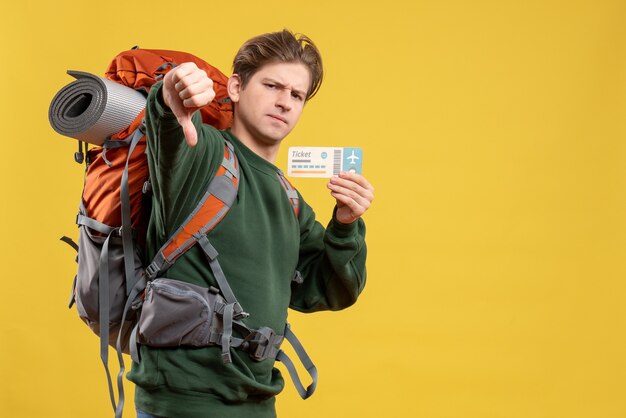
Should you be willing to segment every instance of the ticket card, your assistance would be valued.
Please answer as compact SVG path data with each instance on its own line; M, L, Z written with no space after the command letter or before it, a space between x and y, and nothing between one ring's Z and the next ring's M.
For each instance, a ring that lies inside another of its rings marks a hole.
M361 148L319 147L290 147L288 151L288 176L293 177L324 178L329 178L334 175L338 175L342 171L346 172L350 171L362 174L362 163L363 153Z

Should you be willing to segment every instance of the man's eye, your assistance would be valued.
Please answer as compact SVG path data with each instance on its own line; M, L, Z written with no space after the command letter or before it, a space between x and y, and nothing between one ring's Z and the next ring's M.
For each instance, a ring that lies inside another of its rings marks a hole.
M265 86L270 89L275 89L276 87L276 85L269 83L265 83Z
M304 100L303 99L301 95L296 93L292 93L292 97L297 100L300 101Z

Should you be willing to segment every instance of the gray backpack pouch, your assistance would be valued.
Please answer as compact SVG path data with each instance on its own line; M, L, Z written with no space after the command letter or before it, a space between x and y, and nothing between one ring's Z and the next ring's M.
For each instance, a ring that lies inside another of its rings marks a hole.
M138 336L138 342L149 346L160 347L173 347L182 345L200 347L216 344L211 341L210 336L218 334L222 327L222 317L216 313L225 303L223 297L217 293L216 289L206 288L177 280L165 278L158 278L147 283L145 296L139 321Z
M78 269L75 292L77 309L80 317L96 334L100 336L100 300L99 296L100 288L100 277L105 278L108 270L108 312L109 344L115 348L120 328L126 300L126 282L124 270L124 262L122 242L121 237L112 234L108 237L96 232L85 226L81 226L79 231L78 252ZM128 339L136 319L136 314L135 310L128 310L122 331L123 352L128 353ZM137 248L134 253L135 279L140 279L143 274L143 269Z

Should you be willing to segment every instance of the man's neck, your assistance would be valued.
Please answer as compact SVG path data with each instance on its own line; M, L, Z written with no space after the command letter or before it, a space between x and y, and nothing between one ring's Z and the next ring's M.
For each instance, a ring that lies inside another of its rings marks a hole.
M247 130L243 129L235 122L231 129L232 134L238 139L247 147L256 154L270 163L274 164L277 157L280 146L280 142L274 145L268 145L254 139Z

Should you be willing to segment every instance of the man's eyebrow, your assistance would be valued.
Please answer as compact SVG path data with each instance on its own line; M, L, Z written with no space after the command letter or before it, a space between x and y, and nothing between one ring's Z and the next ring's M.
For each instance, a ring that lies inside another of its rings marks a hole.
M262 79L262 82L269 82L276 85L277 86L282 89L287 89L291 90L291 92L304 96L307 94L303 91L298 89L290 88L284 84L274 79L265 77L267 78Z

